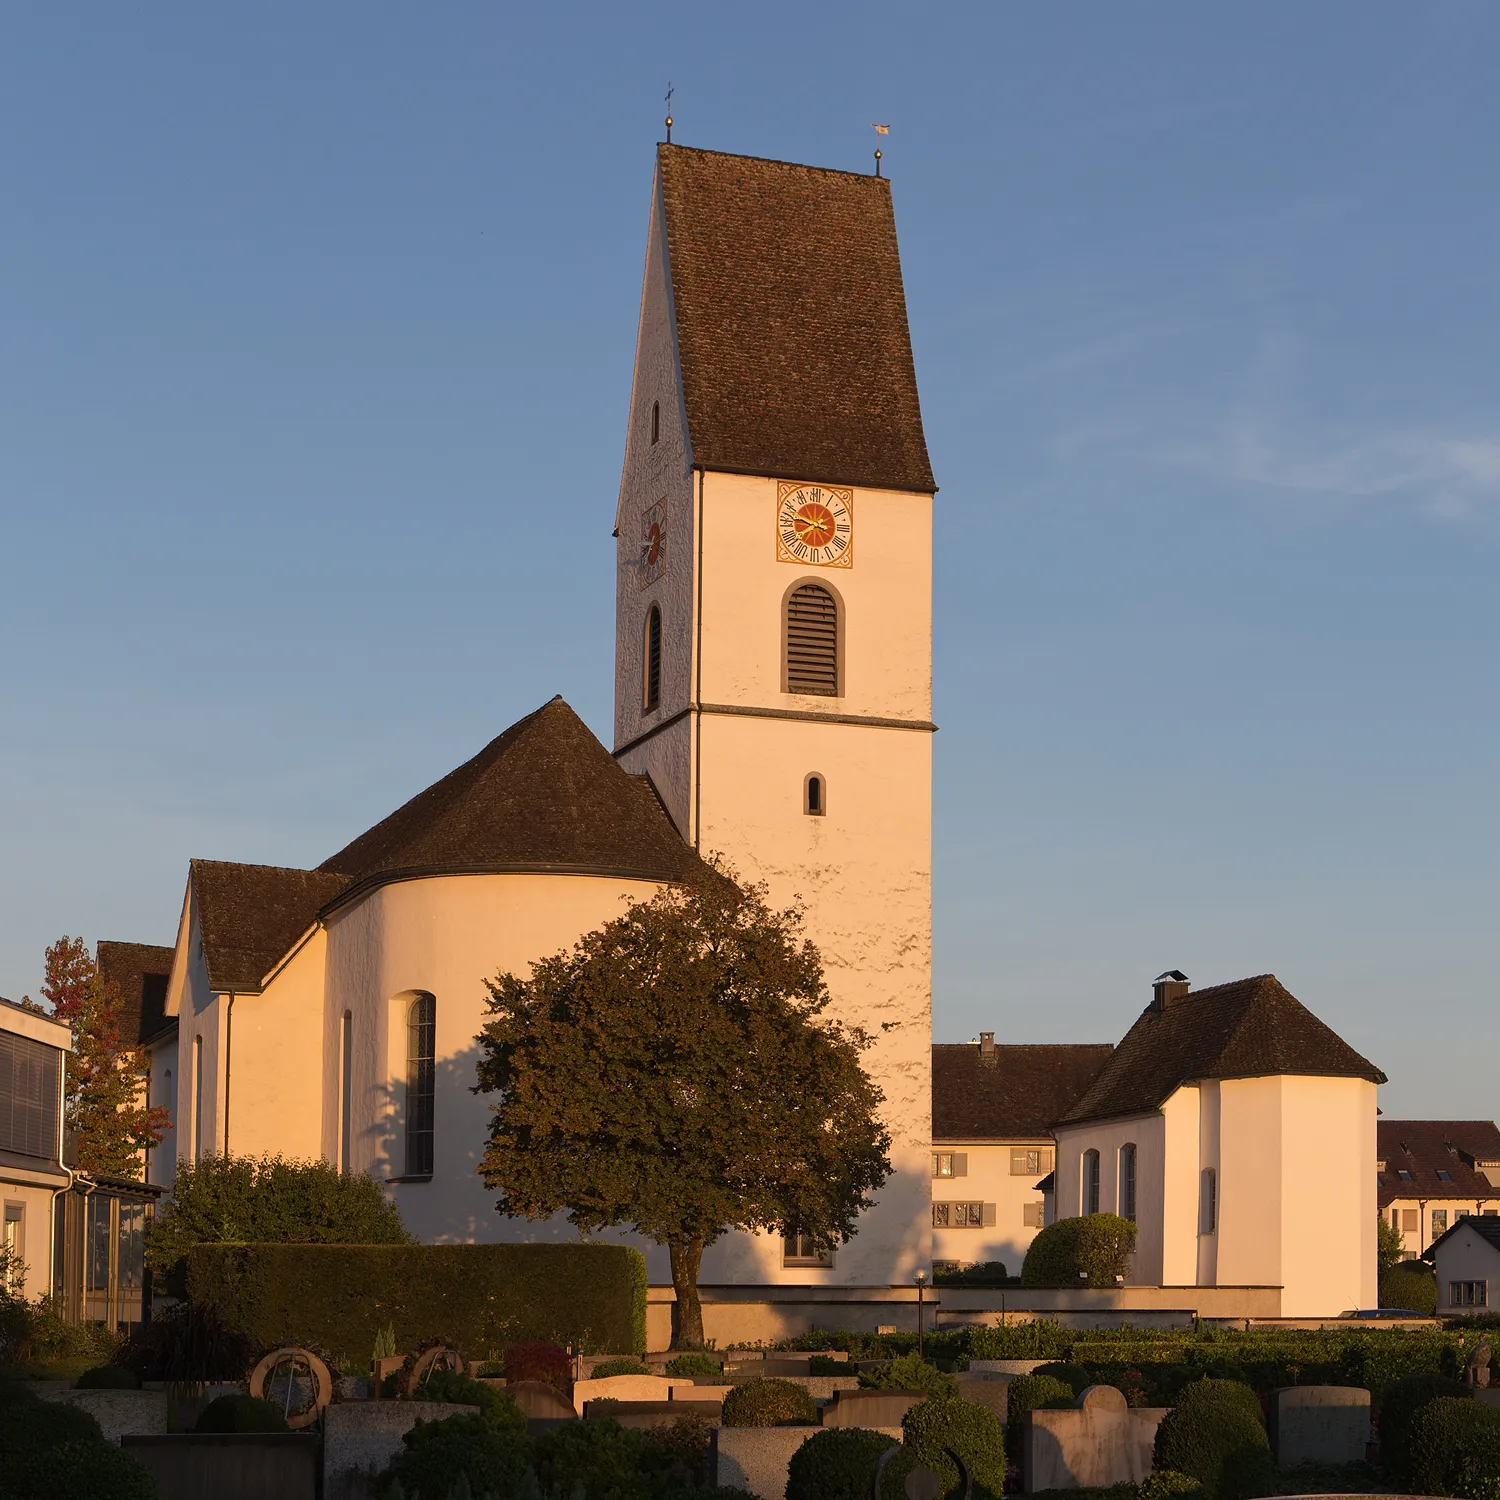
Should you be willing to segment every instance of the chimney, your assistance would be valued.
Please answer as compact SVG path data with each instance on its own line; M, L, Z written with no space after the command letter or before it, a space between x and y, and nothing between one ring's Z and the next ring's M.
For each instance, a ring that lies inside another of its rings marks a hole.
M1158 1012L1163 1012L1186 997L1190 990L1190 982L1185 974L1177 970L1171 970L1160 975L1153 983L1153 1009Z
M991 1067L996 1066L994 1032L981 1032L979 1040L979 1058L982 1066Z

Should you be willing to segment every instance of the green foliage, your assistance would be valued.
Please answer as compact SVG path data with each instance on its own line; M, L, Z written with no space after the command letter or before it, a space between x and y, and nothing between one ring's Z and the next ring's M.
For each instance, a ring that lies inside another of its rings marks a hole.
M1437 1286L1434 1271L1423 1261L1406 1261L1382 1274L1379 1285L1379 1301L1382 1308L1408 1309L1426 1316L1435 1315L1437 1303Z
M664 1489L687 1485L699 1487L707 1484L710 1478L710 1454L713 1428L707 1417L700 1412L688 1412L668 1423L649 1429L647 1435L653 1451L651 1467L666 1466L660 1481Z
M922 1465L938 1473L946 1492L959 1482L959 1472L946 1450L952 1448L965 1460L973 1477L976 1495L1002 1496L1006 1476L1005 1429L998 1416L985 1406L955 1398L931 1398L909 1409L903 1420L903 1444Z
M336 1349L370 1348L382 1326L393 1323L399 1348L411 1348L427 1337L456 1340L468 1348L500 1348L525 1340L549 1339L604 1351L645 1348L645 1262L639 1251L618 1245L539 1243L466 1245L200 1245L189 1252L189 1289L195 1300L218 1309L223 1318L266 1346L293 1343Z
M373 1340L371 1357L372 1363L377 1360L396 1357L398 1351L394 1322L388 1322L377 1329Z
M817 1409L814 1400L803 1386L781 1379L758 1378L734 1387L723 1401L721 1422L725 1427L767 1427L789 1425L813 1425L817 1423Z
M1378 1428L1382 1458L1393 1473L1403 1480L1409 1479L1411 1469L1410 1442L1413 1424L1419 1412L1431 1401L1441 1398L1463 1399L1469 1395L1466 1387L1455 1379L1434 1372L1401 1377L1386 1388L1379 1409Z
M1190 1475L1167 1469L1154 1469L1137 1488L1137 1500L1167 1500L1171 1497L1201 1493L1202 1488L1200 1481Z
M1111 1214L1100 1213L1057 1221L1038 1232L1027 1251L1020 1276L1024 1287L1116 1287L1118 1277L1124 1276L1136 1243L1137 1227L1134 1221Z
M875 1114L883 1097L859 1063L869 1037L825 1015L829 1002L817 949L802 937L799 912L770 910L761 888L743 889L718 865L694 885L669 887L583 938L572 950L538 961L525 979L506 972L492 981L477 1086L497 1096L481 1170L501 1213L536 1219L560 1212L585 1231L626 1224L670 1250L680 1344L704 1342L697 1280L703 1249L729 1230L802 1230L829 1247L852 1236L858 1216L890 1174L889 1135Z
M569 1497L581 1489L587 1500L653 1500L660 1490L663 1473L671 1465L662 1447L645 1431L623 1428L611 1418L596 1418L585 1421L564 1423L541 1434L535 1442L535 1468L543 1490Z
M1005 1264L997 1260L966 1265L958 1269L943 1269L934 1272L933 1281L936 1286L959 1287L963 1286L984 1287L996 1287L1005 1285L1011 1280Z
M515 1400L504 1389L491 1386L458 1371L440 1370L434 1372L412 1392L411 1400L476 1406L491 1426L522 1437L526 1431L526 1419Z
M104 1440L99 1424L91 1414L69 1403L37 1400L31 1392L7 1391L10 1399L0 1406L0 1473L4 1473L14 1459L27 1452L52 1450L71 1442L93 1442L102 1444Z
M785 1500L869 1500L877 1462L882 1453L897 1445L892 1437L875 1431L857 1428L825 1428L800 1446L789 1461Z
M965 1352L972 1358L997 1359L1065 1359L1080 1335L1076 1330L1064 1328L1053 1320L1039 1319L1031 1322L999 1327L972 1327L964 1331Z
M123 1342L119 1335L101 1323L71 1322L64 1319L60 1305L52 1297L44 1297L36 1303L29 1305L31 1358L48 1362L89 1361L90 1365L113 1362L119 1354Z
M1065 1397L1070 1403L1075 1399L1073 1390L1067 1383L1050 1376L1033 1374L1012 1379L1009 1384L1007 1400L1007 1417L1009 1426L1016 1432L1022 1432L1026 1413L1045 1407L1049 1402Z
M887 1390L909 1391L916 1390L925 1392L934 1397L956 1397L958 1388L954 1377L940 1371L932 1364L913 1353L900 1357L874 1370L860 1371L858 1377L860 1387Z
M77 1389L122 1389L129 1390L140 1389L141 1381L135 1371L120 1365L111 1364L96 1367L85 1372L74 1382Z
M1066 1384L1076 1397L1090 1384L1110 1382L1096 1382L1089 1370L1080 1365L1064 1362L1051 1362L1038 1367L1031 1373L1035 1376L1049 1376Z
M1388 1219L1384 1211L1377 1211L1377 1242L1376 1246L1378 1275L1382 1277L1389 1271L1403 1262L1405 1254L1403 1235Z
M714 1379L722 1376L722 1363L710 1355L702 1352L690 1352L677 1355L665 1364L665 1373L669 1376L694 1379Z
M296 1160L275 1156L210 1156L194 1162L179 1160L170 1199L148 1230L146 1254L150 1264L172 1289L182 1290L187 1252L201 1244L291 1244L393 1245L410 1243L397 1209L374 1179L362 1174L345 1174L328 1160Z
M825 1355L814 1355L809 1361L808 1370L809 1376L826 1377L848 1376L857 1372L849 1362L837 1360Z
M1476 1400L1441 1396L1422 1405L1412 1421L1409 1440L1409 1482L1416 1492L1431 1495L1469 1496L1473 1500L1488 1500L1486 1488L1500 1480L1500 1411Z
M607 1360L593 1367L590 1378L601 1379L627 1375L649 1375L653 1372L643 1361L634 1358L627 1357Z
M373 1486L379 1500L392 1500L399 1495L445 1500L463 1479L472 1495L525 1495L531 1478L530 1445L525 1435L497 1428L480 1415L460 1413L435 1421L418 1421L402 1438L403 1447Z
M565 1349L547 1340L530 1340L510 1346L505 1351L504 1360L505 1378L512 1383L523 1381L537 1381L550 1384L566 1395L571 1386L571 1361Z
M1233 1381L1205 1379L1184 1387L1176 1404L1157 1429L1153 1466L1190 1476L1224 1500L1255 1493L1266 1478L1271 1459L1260 1405L1250 1387Z
M244 1379L254 1363L257 1346L253 1340L227 1324L214 1308L188 1302L161 1314L140 1326L119 1354L119 1362L144 1379L178 1382L231 1380Z
M151 1471L134 1456L123 1451L119 1445L97 1440L73 1440L48 1448L31 1448L7 1462L3 1480L3 1494L10 1500L160 1500L160 1492Z
M197 1420L194 1430L201 1433L267 1433L288 1431L288 1426L282 1411L270 1401L243 1394L229 1394L217 1398L208 1404Z

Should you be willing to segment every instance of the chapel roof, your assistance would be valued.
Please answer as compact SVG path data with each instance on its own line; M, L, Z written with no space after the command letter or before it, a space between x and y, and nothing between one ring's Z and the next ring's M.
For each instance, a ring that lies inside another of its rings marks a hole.
M693 462L708 469L931 493L936 489L923 433L889 181L879 177L663 144L658 154L684 400Z
M1380 1118L1377 1122L1377 1159L1385 1168L1378 1173L1378 1204L1383 1208L1395 1201L1413 1198L1471 1200L1500 1199L1500 1187L1480 1168L1480 1163L1490 1164L1500 1182L1500 1130L1493 1121L1421 1121Z
M174 948L167 946L100 940L96 950L96 963L101 980L116 986L124 1004L123 1035L133 1043L144 1043L175 1023L165 1012L166 993L174 958Z
M986 1047L981 1043L933 1045L932 1050L932 1129L934 1141L1021 1141L1049 1139L1051 1123L1066 1114L1094 1079L1114 1051L1112 1044L1005 1044Z
M1067 1123L1148 1112L1161 1106L1180 1085L1201 1080L1287 1075L1356 1077L1383 1084L1387 1077L1301 1004L1269 973L1190 992L1159 1010L1154 1003L1141 1014L1086 1092L1057 1123Z

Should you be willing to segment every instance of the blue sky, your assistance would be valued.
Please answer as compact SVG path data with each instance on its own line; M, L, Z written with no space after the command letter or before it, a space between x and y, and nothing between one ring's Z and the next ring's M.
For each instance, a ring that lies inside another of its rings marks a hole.
M1492 1118L1497 964L1496 592L1500 483L1496 9L1478 4L635 7L13 5L0 55L0 994L36 993L44 945L60 933L170 942L190 856L313 864L559 690L608 738L614 510L660 98L671 79L679 142L865 170L882 120L938 498L936 584L935 1002L938 1039L1107 1040L1123 1034L1160 969L1180 966L1200 985L1269 970L1390 1074L1386 1113Z

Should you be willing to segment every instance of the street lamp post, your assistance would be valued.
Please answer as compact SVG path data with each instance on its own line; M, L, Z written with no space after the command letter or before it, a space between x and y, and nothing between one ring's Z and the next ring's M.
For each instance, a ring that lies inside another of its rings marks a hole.
M918 1293L917 1310L917 1332L918 1346L917 1350L919 1358L924 1357L924 1292L927 1279L927 1272L923 1269L918 1269L915 1273L914 1278Z

